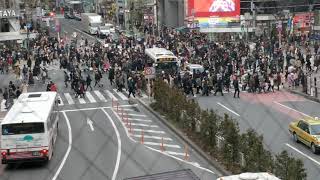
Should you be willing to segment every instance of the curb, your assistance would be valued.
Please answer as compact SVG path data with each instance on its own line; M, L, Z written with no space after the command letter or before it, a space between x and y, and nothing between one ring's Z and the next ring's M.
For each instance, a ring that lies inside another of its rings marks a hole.
M178 137L182 139L184 141L193 149L203 158L207 161L208 161L210 165L217 169L220 173L221 175L225 176L232 175L232 173L224 169L224 167L214 160L208 155L197 145L186 136L178 129L175 127L161 116L160 114L155 111L149 106L146 103L139 99L137 99L139 103L140 104L150 112L163 123L171 130L178 135ZM220 176L219 174L218 176Z
M296 91L297 90L293 90L286 88L285 88L287 91L293 94L299 95L304 97L305 98L310 100L313 101L320 103L320 99L316 98L302 92Z

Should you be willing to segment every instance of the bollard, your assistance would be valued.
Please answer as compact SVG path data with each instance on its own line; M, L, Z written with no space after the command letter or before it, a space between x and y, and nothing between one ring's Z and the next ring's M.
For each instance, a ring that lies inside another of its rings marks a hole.
M164 152L165 151L164 147L163 138L162 136L161 143L161 151Z
M189 160L188 149L187 145L185 143L185 153L184 160L188 161Z
M141 135L141 144L144 144L144 133L142 128Z

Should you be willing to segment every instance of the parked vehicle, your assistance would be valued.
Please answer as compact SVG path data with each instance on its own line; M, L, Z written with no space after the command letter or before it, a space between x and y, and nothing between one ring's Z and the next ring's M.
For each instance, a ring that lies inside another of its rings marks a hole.
M101 26L102 22L102 17L99 15L95 13L82 13L81 16L81 22L83 26L85 32L90 33L88 34L96 35L98 32L98 27Z

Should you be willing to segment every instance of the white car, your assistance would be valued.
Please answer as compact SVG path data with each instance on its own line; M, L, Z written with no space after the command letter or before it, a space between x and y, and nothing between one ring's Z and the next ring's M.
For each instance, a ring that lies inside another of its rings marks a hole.
M238 175L234 175L222 177L221 177L216 180L281 180L273 175L273 174L265 172L260 172L262 173L243 173Z
M98 37L100 38L105 37L109 35L111 33L109 28L106 26L99 26L97 32Z

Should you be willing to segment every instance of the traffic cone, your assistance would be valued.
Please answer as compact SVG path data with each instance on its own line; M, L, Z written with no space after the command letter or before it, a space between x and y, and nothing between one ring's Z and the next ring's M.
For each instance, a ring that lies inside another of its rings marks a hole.
M185 153L184 160L188 161L189 159L188 148L186 144L185 147Z
M142 128L141 135L141 144L144 144L144 133Z
M166 151L165 150L163 141L163 137L162 136L161 142L161 146L160 147L162 152Z

